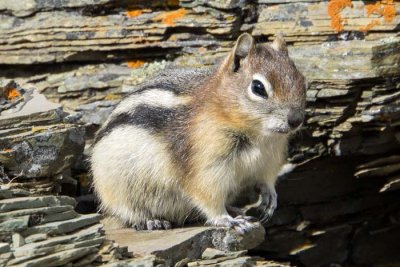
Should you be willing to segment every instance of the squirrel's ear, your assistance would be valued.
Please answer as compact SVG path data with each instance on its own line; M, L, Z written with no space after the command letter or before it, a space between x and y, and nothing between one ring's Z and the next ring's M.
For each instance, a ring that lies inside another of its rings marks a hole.
M274 50L283 52L287 54L288 54L287 46L282 34L280 33L276 35L274 40L271 46Z
M230 61L229 64L232 70L232 71L236 72L239 69L240 65L240 60L246 58L250 53L254 46L254 40L253 38L250 34L246 33L242 33L238 38L235 46L231 55Z

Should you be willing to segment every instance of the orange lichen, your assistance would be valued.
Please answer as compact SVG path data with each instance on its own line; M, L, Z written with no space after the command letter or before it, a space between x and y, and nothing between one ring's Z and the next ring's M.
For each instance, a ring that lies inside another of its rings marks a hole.
M5 95L6 99L11 100L13 100L21 96L21 95L16 88L10 88L6 90Z
M366 32L373 28L374 26L379 25L381 24L379 20L375 19L373 20L365 26L360 27L360 31L365 32Z
M350 0L330 0L330 1L327 6L327 10L329 15L331 18L331 27L337 32L341 32L344 28L344 21L340 13L344 8L348 7L352 7L352 1Z
M396 14L395 6L394 5L393 0L383 0L373 4L369 4L365 6L365 8L367 16L369 16L373 14L383 17L384 22L388 23L392 21L395 18ZM376 19L375 19L366 26L359 29L362 31L367 31L369 30L376 25L382 24Z
M3 152L8 153L13 151L13 149L7 148L9 149L4 149Z
M341 17L341 11L347 7L352 7L352 0L331 0L328 4L327 9L328 13L331 18L331 27L337 32L343 31L346 20ZM369 4L365 5L365 9L367 16L374 14L382 17L384 22L389 23L395 18L396 14L396 10L394 4L394 0L381 0L373 4ZM374 19L369 23L365 26L360 27L360 31L368 31L373 27L382 23L382 22L377 19Z
M126 13L126 15L130 18L136 17L141 15L143 12L143 10L137 9L135 10L128 10Z
M396 10L394 5L393 0L386 0L388 1L383 1L384 5L385 5L383 9L383 13L384 21L387 22L391 22L396 16Z
M186 13L186 9L182 8L179 9L174 11L165 12L153 18L154 21L161 21L161 23L167 25L171 26L175 25L175 21L180 18L184 17Z
M145 61L141 60L131 60L133 61L128 61L127 64L129 68L139 68L145 64Z

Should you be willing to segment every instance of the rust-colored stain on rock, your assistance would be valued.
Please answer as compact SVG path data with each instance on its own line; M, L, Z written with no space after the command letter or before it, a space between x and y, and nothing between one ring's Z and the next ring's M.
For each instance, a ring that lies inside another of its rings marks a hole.
M348 7L352 7L352 1L350 0L331 0L328 4L327 9L328 13L331 18L331 27L337 32L341 32L344 28L344 24L345 20L342 17L340 13L344 8Z
M171 26L175 25L176 20L185 16L186 12L186 9L182 8L179 9L174 11L165 12L153 18L154 21L161 21L161 23L167 25Z
M382 0L372 4L365 4L365 11L368 17L374 14L383 17L383 22L387 23L392 22L396 15L396 10L394 4L394 0ZM347 7L352 7L352 0L331 0L328 4L327 9L328 13L331 18L331 27L337 32L344 30L344 25L346 21L341 15L341 11ZM365 32L377 25L380 25L382 22L378 19L374 19L365 26L359 27L360 31L364 31Z
M395 17L396 16L396 12L393 0L383 0L373 4L369 4L365 6L365 9L368 16L375 14L380 16L383 17L383 21L387 23L391 22ZM367 31L369 30L376 25L382 24L381 23L378 19L374 19L374 20L364 27L359 28L362 31Z
M141 15L143 12L142 10L138 9L134 10L128 10L126 13L126 15L130 18L136 17Z
M145 64L145 61L141 60L135 60L131 61L128 61L127 64L129 68L139 68Z
M16 88L11 88L6 90L5 95L6 99L11 100L15 99L21 96L21 95L17 90Z

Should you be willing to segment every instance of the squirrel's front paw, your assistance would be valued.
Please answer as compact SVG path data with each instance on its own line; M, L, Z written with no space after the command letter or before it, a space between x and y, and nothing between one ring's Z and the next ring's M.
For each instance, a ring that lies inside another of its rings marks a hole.
M244 234L251 231L252 229L256 227L253 223L253 222L257 220L253 217L249 216L238 216L234 218L228 215L224 215L208 220L205 225L220 227L224 227L231 228L235 229L238 233L243 234Z
M277 194L275 190L270 190L266 193L261 194L261 198L262 198L260 206L258 208L261 212L261 216L260 220L262 224L265 224L272 216L277 206Z

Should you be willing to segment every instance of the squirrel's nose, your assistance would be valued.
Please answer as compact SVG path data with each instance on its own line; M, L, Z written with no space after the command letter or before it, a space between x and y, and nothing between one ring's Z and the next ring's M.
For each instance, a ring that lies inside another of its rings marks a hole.
M291 110L288 115L288 123L291 129L294 129L300 126L304 119L302 112L294 110Z

